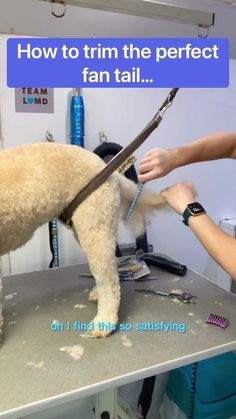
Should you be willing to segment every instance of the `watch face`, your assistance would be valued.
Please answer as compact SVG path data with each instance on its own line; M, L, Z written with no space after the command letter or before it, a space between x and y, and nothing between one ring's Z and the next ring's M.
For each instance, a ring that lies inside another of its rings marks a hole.
M204 213L205 211L203 207L202 207L200 203L196 202L189 204L188 207L191 212L193 215L197 215L201 213Z

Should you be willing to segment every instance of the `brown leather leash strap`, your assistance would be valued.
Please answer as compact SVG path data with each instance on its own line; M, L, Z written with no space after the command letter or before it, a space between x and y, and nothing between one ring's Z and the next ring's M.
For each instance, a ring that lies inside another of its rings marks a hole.
M72 223L71 219L76 208L93 192L100 186L104 183L113 172L118 169L121 164L142 144L159 125L163 118L165 111L171 106L174 99L179 88L175 88L170 91L168 96L163 103L156 114L143 130L128 146L123 149L106 165L104 169L93 178L77 195L68 206L64 209L59 218L63 222L68 226L72 227Z

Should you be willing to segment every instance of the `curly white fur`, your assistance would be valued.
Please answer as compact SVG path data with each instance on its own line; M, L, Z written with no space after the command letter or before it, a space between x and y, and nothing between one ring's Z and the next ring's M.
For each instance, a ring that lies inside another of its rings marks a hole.
M58 218L63 210L86 184L98 173L102 170L105 164L98 156L87 150L76 146L54 143L43 143L27 145L5 150L0 152L0 194L1 198L0 213L0 256L23 245L30 239L37 228L54 218ZM79 241L88 258L89 265L96 282L96 289L90 294L90 300L98 300L98 311L94 321L95 326L98 321L117 323L120 298L120 288L115 255L116 239L116 234L119 215L124 214L136 193L137 185L115 172L109 179L94 192L77 208L72 217L74 234ZM132 216L131 223L137 235L143 232L144 228L143 215L145 211L156 209L165 202L159 194L144 189ZM92 332L93 336L104 336L110 332L99 331L96 326Z

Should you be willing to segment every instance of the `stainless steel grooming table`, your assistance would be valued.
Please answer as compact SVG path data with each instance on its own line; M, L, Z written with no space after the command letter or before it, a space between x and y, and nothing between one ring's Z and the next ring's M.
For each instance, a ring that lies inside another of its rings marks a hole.
M236 349L236 296L218 287L203 277L189 270L186 276L181 278L156 269L151 272L158 279L145 282L122 282L122 299L119 318L119 323L131 323L133 331L118 331L106 339L87 339L80 336L81 332L71 330L51 331L51 325L55 319L66 326L68 321L72 324L75 320L89 324L96 312L96 305L88 301L88 291L93 285L92 279L79 277L80 272L88 271L88 266L84 264L62 268L12 276L3 279L3 286L5 321L4 343L0 351L0 418L17 418L87 396L91 395L178 367ZM198 296L197 304L183 304L168 298L134 292L135 288L147 287L167 291L171 289L182 289ZM185 323L187 327L186 332L136 331L134 325L153 321L160 322ZM213 325L207 325L205 321L210 312L230 319L230 325L225 330ZM85 349L80 359L73 359L64 348L79 344Z

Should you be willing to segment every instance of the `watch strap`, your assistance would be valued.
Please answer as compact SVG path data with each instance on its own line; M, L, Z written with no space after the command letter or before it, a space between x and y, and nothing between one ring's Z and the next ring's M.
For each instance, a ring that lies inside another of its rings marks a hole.
M188 222L189 218L193 215L187 206L186 209L184 211L182 217L183 215L183 218L182 222L187 226L189 226Z

